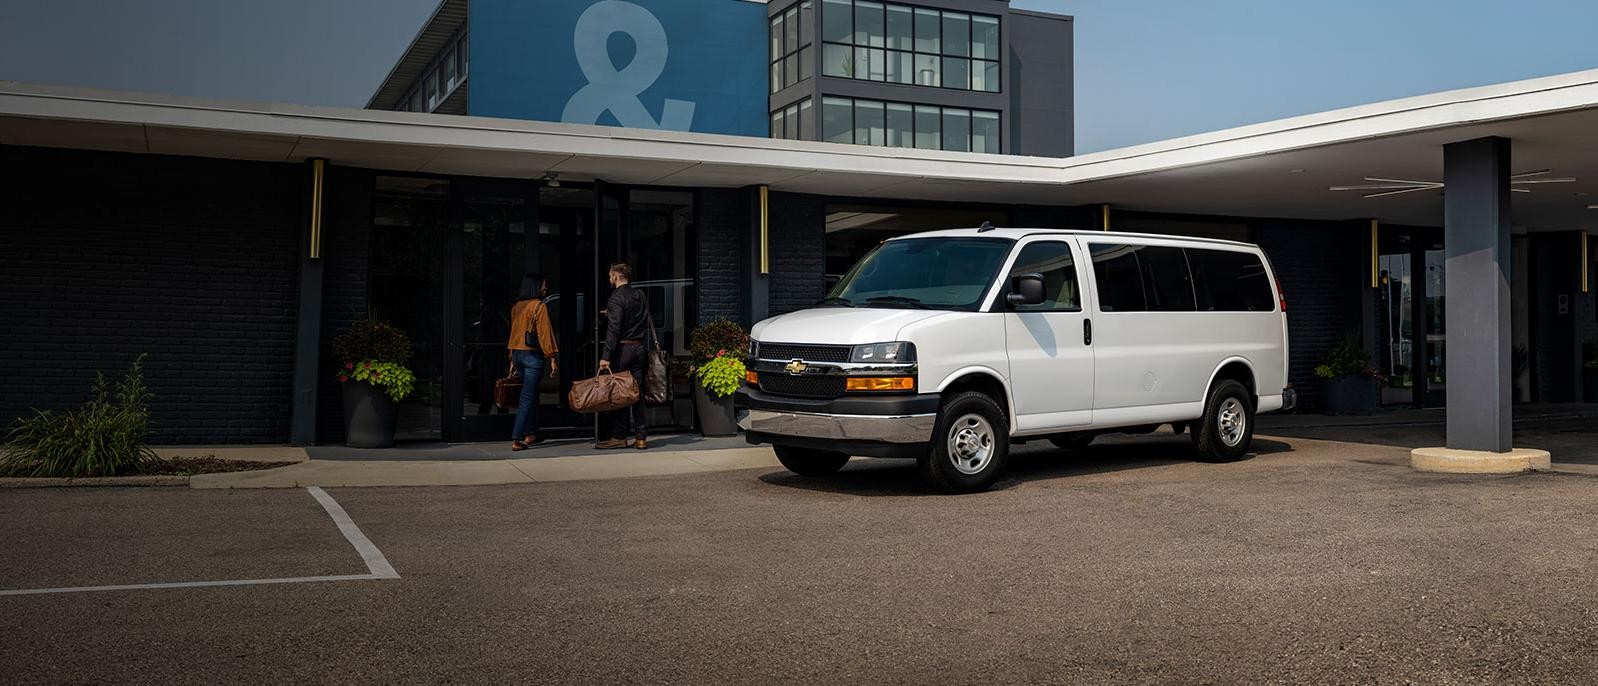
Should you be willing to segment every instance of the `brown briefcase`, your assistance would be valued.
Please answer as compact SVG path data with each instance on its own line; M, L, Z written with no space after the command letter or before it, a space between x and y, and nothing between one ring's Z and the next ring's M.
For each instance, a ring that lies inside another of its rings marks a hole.
M639 389L631 373L613 373L609 371L601 371L596 377L574 382L568 394L569 407L580 413L595 413L606 412L628 407L639 402Z
M496 380L494 388L494 402L496 406L506 410L512 410L518 407L523 386L522 375L513 372L506 377Z

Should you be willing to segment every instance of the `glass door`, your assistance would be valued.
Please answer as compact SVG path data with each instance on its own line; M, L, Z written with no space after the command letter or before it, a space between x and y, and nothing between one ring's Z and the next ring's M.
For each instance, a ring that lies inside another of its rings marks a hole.
M1379 259L1379 342L1380 368L1388 377L1388 383L1381 393L1384 404L1412 404L1414 400L1415 377L1414 356L1414 312L1412 254L1406 249L1399 252L1380 254ZM1407 249L1408 240L1404 238L1401 242Z
M464 180L455 182L452 197L453 224L446 250L445 332L447 341L445 363L445 439L453 441L509 439L515 412L496 407L493 396L494 383L508 373L507 346L510 328L509 315L524 274L529 272L528 228L531 224L531 183Z
M1387 404L1423 406L1441 406L1445 401L1446 375L1444 311L1445 290L1444 261L1440 230L1423 228L1395 229L1382 233L1378 260L1377 365L1389 377L1381 399Z
M451 182L437 178L377 176L373 185L368 294L370 314L393 324L408 334L412 345L412 359L408 362L416 377L414 392L399 403L395 437L400 440L437 440L443 437L442 426L445 372L444 367L445 329L443 299L445 263L438 257L445 252L449 226L448 204L451 193Z
M543 377L540 388L539 424L552 429L543 433L553 436L592 436L594 418L571 411L564 402L573 380L591 377L596 371L598 352L594 336L596 299L595 294L596 232L595 193L593 189L566 184L560 187L543 187L538 190L537 229L533 247L534 270L549 281L551 293L546 300L561 352L559 358L560 378Z

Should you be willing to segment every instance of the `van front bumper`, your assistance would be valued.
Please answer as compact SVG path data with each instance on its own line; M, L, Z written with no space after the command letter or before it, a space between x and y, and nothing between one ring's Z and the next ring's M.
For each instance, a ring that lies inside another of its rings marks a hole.
M832 400L816 400L775 396L753 389L741 389L738 400L747 410L738 421L748 442L838 451L853 455L887 457L915 457L924 453L933 433L940 397L934 394L869 397L845 397Z

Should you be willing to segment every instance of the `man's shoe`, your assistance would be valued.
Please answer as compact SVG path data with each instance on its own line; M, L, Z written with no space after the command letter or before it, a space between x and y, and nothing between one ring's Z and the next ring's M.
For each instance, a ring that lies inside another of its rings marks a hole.
M625 448L629 445L628 442L622 439L608 439L595 444L595 449L604 450Z
M648 448L646 440L638 439L633 442L633 447L638 450L644 450Z

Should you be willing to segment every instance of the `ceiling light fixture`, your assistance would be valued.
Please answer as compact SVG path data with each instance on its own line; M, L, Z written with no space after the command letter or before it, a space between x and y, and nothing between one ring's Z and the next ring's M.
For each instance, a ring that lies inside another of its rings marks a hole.
M1328 191L1377 191L1364 194L1362 198L1371 198L1430 190L1436 190L1445 188L1445 182L1375 177L1367 177L1363 180L1376 183L1371 184L1336 186L1329 187ZM1518 185L1561 183L1572 183L1578 179L1567 177L1545 178L1535 178L1551 173L1550 169L1511 174L1510 181L1512 192L1529 193L1529 189L1512 187Z

